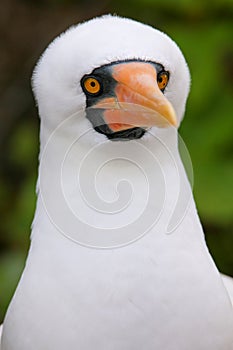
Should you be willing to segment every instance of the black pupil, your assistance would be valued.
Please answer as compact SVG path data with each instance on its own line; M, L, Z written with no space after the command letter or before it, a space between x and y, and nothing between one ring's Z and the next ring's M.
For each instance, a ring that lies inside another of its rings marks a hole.
M95 87L96 83L93 81L89 84L93 87Z
M163 82L163 78L161 77L160 76L158 80L161 84Z

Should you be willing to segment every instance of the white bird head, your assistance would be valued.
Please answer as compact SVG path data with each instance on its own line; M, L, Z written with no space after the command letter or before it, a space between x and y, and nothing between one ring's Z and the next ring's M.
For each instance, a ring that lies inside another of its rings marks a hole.
M33 88L39 108L42 124L49 134L63 121L71 115L80 111L86 111L82 116L82 123L85 128L92 127L95 133L113 140L128 140L142 137L150 127L157 127L178 126L182 119L189 90L190 80L189 71L185 60L178 46L165 34L151 27L132 20L109 15L94 19L79 25L72 27L52 42L42 56L35 70L33 77Z

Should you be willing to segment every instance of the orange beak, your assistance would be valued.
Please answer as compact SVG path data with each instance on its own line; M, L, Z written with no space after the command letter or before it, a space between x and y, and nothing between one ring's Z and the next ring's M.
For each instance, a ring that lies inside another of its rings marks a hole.
M117 83L115 89L115 96L109 98L103 99L93 106L91 108L100 108L104 110L103 115L105 122L113 132L115 132L135 127L141 127L146 129L153 126L162 127L177 126L177 120L175 112L171 104L166 98L158 86L157 81L157 73L155 67L149 63L139 62L117 63L113 68L113 77Z

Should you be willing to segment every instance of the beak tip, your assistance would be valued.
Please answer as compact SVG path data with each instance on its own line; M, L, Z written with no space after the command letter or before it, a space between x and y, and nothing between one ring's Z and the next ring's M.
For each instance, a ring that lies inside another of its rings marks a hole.
M171 121L171 125L177 128L178 126L178 122L176 117Z
M168 112L169 117L167 119L171 127L172 126L177 128L178 126L178 121L176 113L173 107L170 103L168 103L169 109L169 114Z

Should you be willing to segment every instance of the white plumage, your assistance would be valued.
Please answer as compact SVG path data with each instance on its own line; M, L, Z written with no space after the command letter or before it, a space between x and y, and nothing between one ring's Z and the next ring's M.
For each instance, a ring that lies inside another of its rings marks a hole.
M25 269L5 319L1 350L46 350L77 349L88 350L99 349L118 350L143 349L188 350L233 350L233 313L230 301L219 274L208 252L188 181L179 155L177 141L177 130L173 128L161 129L154 127L139 140L127 142L113 142L94 131L85 114L86 98L79 83L84 74L89 74L96 68L112 62L137 59L161 63L170 73L170 79L164 94L173 106L179 123L183 116L189 89L189 73L184 57L175 43L166 35L150 27L128 19L105 16L71 28L52 43L41 58L33 76L33 85L41 119L41 129L40 176L38 184L38 199L32 234L32 241ZM122 212L116 212L117 219L105 211L94 210L80 199L75 175L83 162L94 148L95 152L85 169L87 178L84 189L92 186L90 179L96 161L96 167L114 154L115 161L108 162L104 173L97 177L98 193L109 202L116 200L113 182L123 178L130 179L133 185L134 195L127 208L127 216ZM155 212L158 217L145 235L132 243L118 248L106 249L96 249L73 242L93 239L93 232L103 240L107 239L101 226L114 228L117 222L131 238L129 230L144 229L145 220L136 227L131 225L134 218L141 215L139 209L148 194L145 179L132 163L137 162L147 171L146 175L150 186L149 200L153 192L153 203L147 209L149 213L148 221ZM180 190L188 208L183 218L184 207L178 208L178 225L171 234L167 234L167 228ZM61 163L65 158L62 188L77 218L59 204L63 192L54 192L61 175ZM156 166L151 163L152 156L155 164L160 164L163 176L156 171ZM77 144L66 158L66 152L75 140ZM164 200L163 209L156 201L161 195ZM123 225L128 217L130 222L127 231ZM79 220L81 215L87 222ZM165 196L159 191L165 189ZM125 163L126 154L129 162Z

